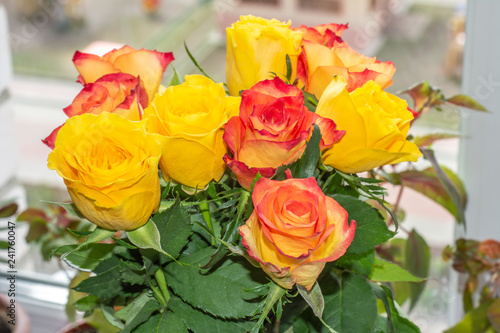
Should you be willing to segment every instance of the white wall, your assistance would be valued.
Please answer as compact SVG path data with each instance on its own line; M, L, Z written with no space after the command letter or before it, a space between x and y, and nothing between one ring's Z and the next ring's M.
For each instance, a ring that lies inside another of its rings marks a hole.
M479 239L494 238L500 241L500 134L500 50L500 21L498 17L500 10L500 0L469 0L467 9L466 26L466 39L462 91L466 94L474 98L489 110L489 114L463 110L461 118L462 133L464 138L461 143L460 154L459 172L465 184L469 197L468 205L466 210L467 226L466 237Z
M15 148L13 122L14 124L14 118L9 90L9 86L12 79L12 70L10 48L8 37L7 15L3 6L0 4L0 188L1 190L14 175L17 158L17 152Z

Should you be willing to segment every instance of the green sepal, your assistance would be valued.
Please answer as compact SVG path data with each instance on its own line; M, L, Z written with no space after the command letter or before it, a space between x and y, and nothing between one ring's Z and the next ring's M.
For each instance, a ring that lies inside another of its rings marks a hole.
M161 245L161 241L160 234L157 227L155 223L150 219L147 223L140 227L131 231L127 231L127 235L130 241L136 246L141 249L153 249L160 253L169 256L172 260L176 260L171 255L164 251Z
M319 285L316 281L312 288L308 290L304 287L300 285L297 285L297 290L298 288L299 293L303 298L309 305L315 314L318 318L322 318L325 304L324 303L324 299Z
M176 69L174 65L172 63L171 67L173 71L172 77L168 85L169 87L172 86L178 85L182 83L182 80Z

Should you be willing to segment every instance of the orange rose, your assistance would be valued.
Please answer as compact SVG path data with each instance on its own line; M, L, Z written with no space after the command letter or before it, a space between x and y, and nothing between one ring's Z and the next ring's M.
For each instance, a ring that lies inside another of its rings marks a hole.
M315 124L319 126L322 136L321 149L328 148L341 139L344 133L343 131L338 131L334 122L329 119L323 118L308 110L304 105L304 98L301 90L292 85L285 84L278 76L271 80L262 81L242 93L240 112L239 116L233 117L226 124L223 138L231 152L231 156L226 153L224 160L235 174L241 186L249 190L253 180L258 173L267 178L272 177L279 166L289 164L297 160L302 156Z
M86 84L73 101L71 105L63 109L66 115L70 118L74 116L89 113L97 115L105 111L118 114L130 120L137 121L142 118L143 109L148 101L144 91L140 86L139 79L129 74L123 73L117 73L104 75L93 83ZM46 139L42 140L49 148L54 149L54 145L58 132L61 127L59 125Z
M140 77L147 94L147 103L148 105L156 93L157 93L165 70L168 65L174 58L172 53L164 53L146 49L136 50L129 46L124 46L118 50L114 49L101 57L93 54L82 53L78 51L75 52L73 59L74 64L80 74L79 81L83 84L94 82L102 76L106 74L122 72Z
M333 199L324 195L313 177L305 179L289 179L282 181L275 181L263 178L256 182L252 196L254 207L253 213L245 224L239 228L243 244L247 249L250 256L259 262L262 268L276 283L285 288L290 289L296 283L305 287L309 290L313 285L327 262L334 261L344 254L354 237L356 224L353 219L349 225L347 212Z
M350 92L363 85L367 82L371 80L378 84L384 89L392 84L392 77L395 71L395 65L391 62L382 62L373 57L368 57L361 54L349 47L349 45L340 38L342 31L346 29L348 25L327 25L312 28L300 27L294 30L303 31L308 31L303 38L303 50L298 62L298 70L300 83L305 87L305 90L313 94L319 99L326 88L334 76L337 75L344 77L347 83L347 90Z

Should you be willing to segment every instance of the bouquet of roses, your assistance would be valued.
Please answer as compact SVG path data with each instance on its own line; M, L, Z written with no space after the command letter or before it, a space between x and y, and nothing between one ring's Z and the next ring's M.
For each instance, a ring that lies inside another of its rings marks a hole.
M201 75L186 75L183 83L175 71L168 88L161 85L162 75L173 58L172 54L124 47L101 56L76 52L73 60L84 88L64 111L70 118L43 141L52 148L47 165L62 177L74 203L62 204L68 211L97 225L92 231L69 230L81 238L79 243L58 248L55 253L85 274L73 288L79 293L74 306L88 315L102 315L115 332L420 332L395 303L390 283L403 282L418 283L425 280L376 254L376 248L397 234L398 219L385 200L383 182L393 178L381 166L416 161L423 153L407 137L410 125L421 109L411 110L405 101L383 90L391 84L395 65L358 54L340 36L347 26L338 24L293 28L288 23L246 16L227 29L226 85ZM419 87L408 92L414 97Z

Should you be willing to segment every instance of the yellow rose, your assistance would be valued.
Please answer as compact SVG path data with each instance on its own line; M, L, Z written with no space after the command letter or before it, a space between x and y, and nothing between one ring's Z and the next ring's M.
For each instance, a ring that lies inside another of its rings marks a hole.
M222 158L228 150L222 138L225 125L229 118L238 114L240 102L240 97L226 97L222 84L215 83L206 77L198 75L185 76L185 83L167 88L163 94L157 94L152 103L145 111L144 116L148 123L147 127L150 132L160 134L163 138L163 154L159 164L165 180L172 179L182 184L195 188L202 188L213 179L217 181L222 177L226 166Z
M407 161L416 161L422 155L417 146L406 139L413 115L407 108L407 103L403 100L382 90L380 86L372 81L350 93L345 89L346 82L342 77L336 76L325 90L317 106L316 113L323 117L332 119L337 125L338 129L346 131L344 138L323 154L324 163L344 172L351 173L356 173L370 170L383 165L400 163Z
M240 21L233 23L227 30L226 79L230 95L237 96L241 90L247 90L260 81L274 78L272 73L287 75L286 54L290 57L293 72L291 79L292 83L296 76L297 60L301 50L302 33L289 28L292 22L284 23L275 19L269 20L249 15L240 17Z
M85 114L68 119L57 135L54 149L48 157L48 167L56 171L63 178L73 201L82 214L90 221L103 228L113 230L130 230L140 227L148 221L152 212L158 208L160 197L160 187L158 171L158 165L161 153L161 144L154 136L144 131L141 123L128 120L121 116L106 112L99 115Z

